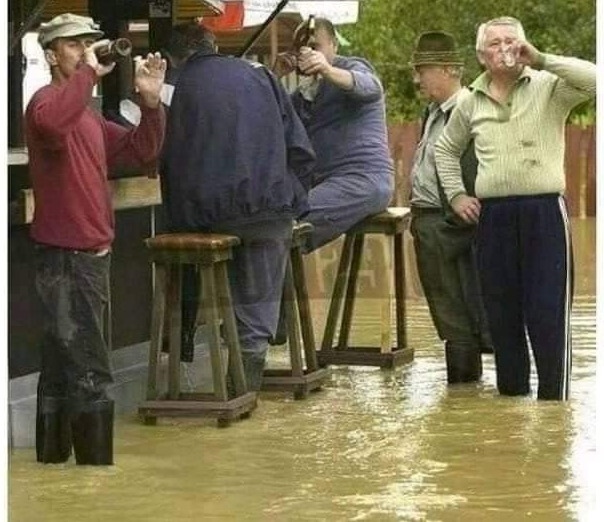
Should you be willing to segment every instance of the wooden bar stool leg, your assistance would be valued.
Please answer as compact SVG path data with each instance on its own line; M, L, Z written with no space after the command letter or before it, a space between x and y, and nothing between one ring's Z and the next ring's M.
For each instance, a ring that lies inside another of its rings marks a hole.
M406 330L405 320L406 314L406 294L405 281L406 277L405 270L404 241L404 233L396 233L393 238L394 246L394 257L395 261L394 265L395 295L397 345L397 349L403 349L407 347Z
M221 315L223 319L227 344L228 344L228 370L229 374L233 380L236 396L240 396L247 393L247 388L241 354L235 316L233 311L231 294L228 279L227 268L226 263L222 262L217 264L215 268L216 284L218 292L218 297Z
M321 350L329 351L333 351L333 341L338 320L342 304L343 296L347 280L351 259L354 235L346 234L336 277L329 310L327 318L322 341Z
M355 302L357 281L361 262L364 242L364 234L355 234L354 239L353 250L349 276L344 303L344 307L337 349L342 350L347 349L349 341L352 318Z
M169 302L169 315L170 319L169 328L169 364L168 387L168 397L173 400L178 400L180 392L180 368L181 346L182 312L181 304L182 298L182 269L181 265L171 265L169 273L169 284L168 288Z
M314 331L310 309L309 299L301 250L297 247L291 250L292 277L293 275L294 290L298 307L303 345L307 369L310 373L319 369L316 353L316 344L314 335Z
M158 360L163 337L165 306L166 295L167 273L166 265L161 264L157 264L155 268L155 279L151 325L151 333L149 357L147 389L147 400L153 400L157 398L157 386Z
M198 288L197 299L198 305L196 315L195 326L197 327L206 324L206 319L204 309L201 305L201 298L203 290L203 287L200 274L200 266L196 264L196 271L199 283Z
M300 330L296 310L296 305L294 295L293 277L291 261L288 259L286 266L286 272L284 282L284 286L282 306L284 306L288 337L292 371L292 375L296 377L302 377L304 373L301 350L300 335Z
M204 304L204 308L210 329L210 336L209 340L214 390L214 394L219 401L227 401L227 391L220 346L221 344L219 326L219 310L217 298L215 274L213 265L201 266L201 274L203 289L203 293L202 300Z

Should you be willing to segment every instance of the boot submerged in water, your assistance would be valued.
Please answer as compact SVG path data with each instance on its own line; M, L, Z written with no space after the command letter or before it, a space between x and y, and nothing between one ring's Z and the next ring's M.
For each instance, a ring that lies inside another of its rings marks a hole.
M82 404L73 412L71 424L74 450L77 465L113 465L113 433L114 411L114 401L106 399Z
M36 421L36 451L37 461L43 463L62 463L67 461L71 453L71 432L69 415L67 407L67 399L63 397L46 397L38 395Z
M446 342L445 349L447 372L447 380L449 384L473 382L479 381L482 375L482 364L480 350L475 346L459 343Z

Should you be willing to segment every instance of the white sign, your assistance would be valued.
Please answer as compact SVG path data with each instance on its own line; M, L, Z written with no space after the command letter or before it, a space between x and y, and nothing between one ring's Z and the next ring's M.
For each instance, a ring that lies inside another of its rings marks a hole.
M282 13L299 13L304 20L311 14L329 19L336 25L356 23L359 11L358 0L291 0L284 9ZM261 25L271 13L279 3L279 0L244 0L245 13L244 22L244 27Z

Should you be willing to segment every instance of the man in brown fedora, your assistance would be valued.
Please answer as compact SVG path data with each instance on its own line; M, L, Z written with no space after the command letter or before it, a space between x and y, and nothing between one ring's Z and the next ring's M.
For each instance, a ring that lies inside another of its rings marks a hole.
M438 335L445 343L447 378L449 384L478 381L482 373L481 350L487 351L490 342L478 286L474 249L474 226L465 224L455 216L447 201L437 175L433 146L439 137L458 99L469 92L462 87L463 60L452 35L438 31L421 33L412 57L414 81L419 88L421 96L429 102L424 114L421 137L416 150L412 170L412 193L411 198L412 220L411 227L420 279ZM473 193L473 180L476 174L476 160L471 143L462 159L464 178L468 192Z

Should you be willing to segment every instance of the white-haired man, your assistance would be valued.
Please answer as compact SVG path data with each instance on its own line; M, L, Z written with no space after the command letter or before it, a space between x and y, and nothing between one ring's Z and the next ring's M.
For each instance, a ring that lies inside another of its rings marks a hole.
M472 93L459 102L435 148L437 169L447 197L456 213L467 222L478 222L477 243L479 271L487 314L495 351L498 391L504 395L527 395L530 391L530 365L526 336L528 332L539 376L538 399L568 400L571 362L570 327L570 309L572 298L572 262L569 223L563 194L565 189L564 158L564 127L571 109L594 96L596 88L596 69L594 64L583 60L542 53L526 40L521 23L512 17L501 17L482 24L478 31L476 46L478 59L486 70L471 84ZM459 157L472 137L479 164L475 188L476 198L467 195L461 181Z

